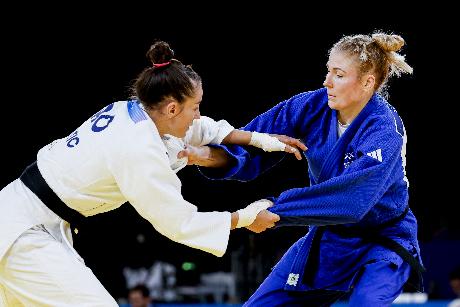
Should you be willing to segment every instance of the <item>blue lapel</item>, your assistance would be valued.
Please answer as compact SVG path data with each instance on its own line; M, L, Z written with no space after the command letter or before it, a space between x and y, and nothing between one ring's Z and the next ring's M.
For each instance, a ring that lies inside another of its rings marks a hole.
M370 114L374 111L378 104L379 99L377 94L374 94L366 105L345 131L341 137L337 140L338 136L337 133L337 111L332 109L332 114L330 122L329 133L327 142L327 146L332 148L324 162L318 177L318 183L322 182L329 179L337 174L348 144L350 143L361 125L368 116Z

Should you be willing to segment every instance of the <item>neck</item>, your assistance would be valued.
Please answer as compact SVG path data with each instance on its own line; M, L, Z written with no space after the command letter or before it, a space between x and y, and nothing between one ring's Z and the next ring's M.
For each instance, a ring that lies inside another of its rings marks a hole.
M337 117L340 124L346 126L344 125L349 125L359 113L359 112L355 114L356 113L349 113L343 111L343 110L338 112L338 116Z
M165 121L165 116L160 113L160 111L154 110L149 110L151 111L147 111L147 113L154 123L161 137L165 134L167 134L169 130L168 127L166 119Z
M364 108L367 104L372 96L372 95L369 97L367 97L360 102L356 103L350 108L345 109L341 110L338 111L338 118L339 122L343 125L349 125L358 115Z

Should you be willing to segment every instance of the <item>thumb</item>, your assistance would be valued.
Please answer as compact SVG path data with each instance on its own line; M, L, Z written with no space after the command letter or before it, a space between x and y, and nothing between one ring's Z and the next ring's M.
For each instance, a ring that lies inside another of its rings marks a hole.
M180 158L188 157L189 153L187 149L185 149L181 151L177 154L177 158L182 159Z
M274 222L278 222L280 220L280 216L276 214L269 211L271 219L272 217Z

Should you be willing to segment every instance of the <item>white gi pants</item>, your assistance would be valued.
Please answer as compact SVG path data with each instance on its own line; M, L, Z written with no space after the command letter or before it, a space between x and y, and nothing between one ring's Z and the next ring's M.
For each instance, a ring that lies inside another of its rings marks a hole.
M83 260L72 246L70 228L68 224L53 214L49 214L47 219L43 219L43 224L39 224L28 229L17 238L0 260L0 307L25 306L51 306L55 307L80 306L94 307L99 306L119 306L88 267L84 264Z

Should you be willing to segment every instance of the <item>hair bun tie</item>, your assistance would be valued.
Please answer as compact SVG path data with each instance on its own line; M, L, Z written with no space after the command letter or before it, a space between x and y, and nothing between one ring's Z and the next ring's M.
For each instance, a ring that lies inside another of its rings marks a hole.
M153 64L153 67L163 67L168 65L172 62L169 61L164 63Z

